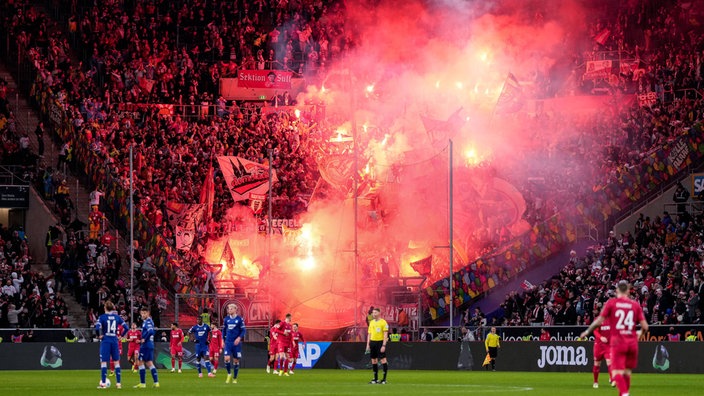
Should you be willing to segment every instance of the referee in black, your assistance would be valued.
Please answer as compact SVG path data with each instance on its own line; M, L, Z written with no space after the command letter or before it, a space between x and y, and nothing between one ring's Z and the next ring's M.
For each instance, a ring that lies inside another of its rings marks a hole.
M386 347L388 340L388 336L389 328L388 324L384 319L380 318L380 308L373 308L372 313L372 319L369 324L367 339L366 350L370 355L373 369L374 377L369 383L372 384L386 384L386 382L388 367L386 356ZM381 360L383 371L383 377L381 381L378 380L378 361Z

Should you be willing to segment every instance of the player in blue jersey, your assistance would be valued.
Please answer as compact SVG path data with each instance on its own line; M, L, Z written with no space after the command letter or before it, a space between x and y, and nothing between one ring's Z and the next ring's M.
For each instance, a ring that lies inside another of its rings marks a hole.
M101 380L97 389L103 389L107 387L106 380L108 368L108 363L111 359L115 361L116 387L121 389L121 375L119 345L121 336L127 332L128 328L126 324L120 316L116 313L114 304L110 301L105 301L104 308L105 313L100 316L95 326L96 333L100 340Z
M140 314L143 320L141 344L139 352L139 365L140 383L134 386L134 388L146 388L146 371L145 364L150 369L155 388L159 388L158 376L156 367L153 362L154 358L154 345L155 329L153 321L150 315L150 308L147 306L143 306L140 310Z
M203 318L199 316L196 324L189 331L189 336L196 344L195 352L196 356L196 365L199 377L203 377L202 370L202 365L205 365L208 373L208 377L216 377L211 371L211 367L209 353L209 337L211 330L210 326L203 323Z
M223 352L225 364L228 375L225 383L237 383L240 360L242 356L242 346L246 330L243 318L238 315L238 307L234 304L229 304L227 308L228 315L223 319L223 326L224 350ZM233 361L234 365L230 362Z

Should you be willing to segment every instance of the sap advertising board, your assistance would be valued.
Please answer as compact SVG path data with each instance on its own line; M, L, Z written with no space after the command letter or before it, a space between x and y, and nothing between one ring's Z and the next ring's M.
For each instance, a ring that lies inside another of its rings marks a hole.
M325 352L331 344L331 342L308 342L304 344L299 344L299 359L298 357L296 368L310 369L315 367L315 365L319 359Z
M692 174L692 187L693 195L692 193L693 198L699 199L704 198L704 173L698 173L696 174Z

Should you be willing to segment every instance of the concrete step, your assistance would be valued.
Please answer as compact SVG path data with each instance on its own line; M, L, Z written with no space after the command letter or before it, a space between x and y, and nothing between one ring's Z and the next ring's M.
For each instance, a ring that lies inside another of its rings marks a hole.
M12 111L16 114L18 133L26 133L30 140L33 151L38 153L38 142L34 132L40 120L39 115L31 105L28 97L18 90L14 77L4 64L7 60L0 58L0 77L8 83L11 93L8 97ZM77 177L69 172L65 176L70 189L70 193L76 209L75 217L88 224L89 204L89 193L93 186L82 185ZM57 164L60 145L55 144L52 138L52 132L49 125L45 121L44 147L45 145L44 157L40 160L53 167ZM69 306L69 316L72 327L86 327L85 311L78 301L71 294L65 294L64 298ZM117 239L121 257L127 257L128 254L125 247L129 244L119 233L114 232L114 227L108 223L107 227ZM55 21L51 21L53 15L41 4L34 5L39 12L43 12L49 19L50 30L61 31L62 27ZM129 284L129 265L122 265L122 277L127 279ZM74 53L70 54L74 64L79 63ZM46 266L42 271L51 274L50 268ZM46 206L53 207L53 203L45 202Z
M39 115L29 103L24 96L20 95L7 95L11 110L15 115L19 135L26 133L30 140L30 145L36 154L38 150L38 140L34 132L39 122ZM89 192L87 188L81 185L79 180L73 175L69 173L65 175L69 188L77 210L77 217L87 224L88 214ZM69 321L72 327L86 327L85 316L85 311L79 301L70 293L63 293L62 296L67 304ZM49 136L50 131L45 127L44 143L45 147L44 156L41 160L46 164L54 166L58 161L58 155L60 147L57 147ZM4 64L0 63L0 77L6 81L10 89L14 91L17 88L13 77ZM35 265L35 270L39 271L46 276L51 276L51 269L44 263ZM47 206L53 207L53 203L47 201Z
M67 305L69 321L72 327L84 327L88 324L85 323L85 311L72 294L68 293L60 293ZM44 262L36 262L31 269L41 274L46 278L52 277L52 272L48 264Z

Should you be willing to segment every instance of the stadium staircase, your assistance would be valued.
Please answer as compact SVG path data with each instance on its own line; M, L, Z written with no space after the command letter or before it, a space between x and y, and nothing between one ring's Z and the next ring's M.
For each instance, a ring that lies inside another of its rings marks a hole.
M0 77L8 83L8 98L11 110L16 115L18 139L25 131L31 142L31 148L34 153L38 153L38 140L34 132L39 122L39 115L35 109L28 101L25 93L17 86L14 76L5 63L0 63ZM73 217L88 225L89 203L89 190L76 175L67 172L64 177L68 184L71 198L74 203L75 211ZM45 121L45 130L44 139L45 147L44 156L37 160L41 163L55 167L58 160L58 155L61 142L55 141ZM69 308L69 321L72 327L86 327L85 310L72 294L64 292L63 296ZM34 270L48 276L52 274L48 263L35 261ZM54 204L50 201L42 201L54 214ZM39 238L29 242L44 244L43 238ZM118 246L126 246L125 240L119 240ZM42 196L41 192L37 191L38 196ZM124 251L120 254L125 257Z
M0 77L5 79L8 83L9 90L8 97L12 111L18 114L18 135L26 131L30 139L33 152L38 152L38 142L34 132L39 121L39 115L35 108L28 101L28 87L18 87L14 77L18 74L18 70L10 70L17 65L8 63L13 59L1 59L0 64ZM89 203L89 194L92 189L90 180L81 172L72 173L67 171L65 177L70 189L70 195L76 209L72 217L88 225ZM67 13L57 4L40 2L34 5L35 9L46 16L50 31L59 31L68 36ZM119 255L124 259L121 268L121 278L129 285L130 273L128 245L128 237L123 230L116 229L110 222L108 217L105 227L115 237ZM44 140L45 146L44 157L39 160L48 166L56 167L61 143L48 126L48 120L44 120L45 128ZM85 310L80 303L73 295L65 294L64 298L69 308L69 320L72 327L86 327ZM46 274L52 274L47 263L37 263L36 270ZM74 50L68 54L74 67L79 64L80 60ZM45 205L54 213L52 202L43 201Z

